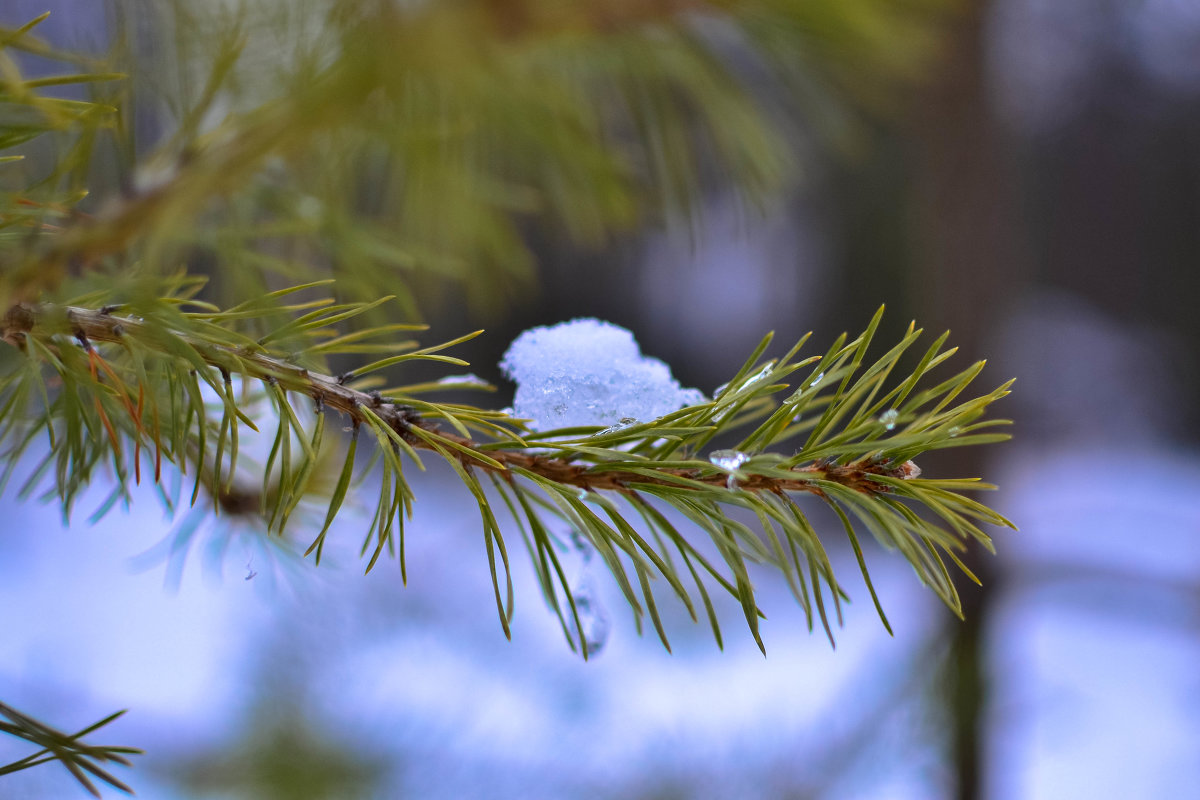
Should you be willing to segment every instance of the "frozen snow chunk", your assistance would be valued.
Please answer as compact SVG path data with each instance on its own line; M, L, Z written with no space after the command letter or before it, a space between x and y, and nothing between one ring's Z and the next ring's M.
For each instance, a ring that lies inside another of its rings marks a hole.
M499 365L507 377L518 383L513 406L515 416L532 420L531 427L536 430L583 426L612 426L627 418L649 420L704 400L696 389L683 389L662 360L644 356L630 330L593 318L582 318L552 326L537 327L524 332L512 343Z

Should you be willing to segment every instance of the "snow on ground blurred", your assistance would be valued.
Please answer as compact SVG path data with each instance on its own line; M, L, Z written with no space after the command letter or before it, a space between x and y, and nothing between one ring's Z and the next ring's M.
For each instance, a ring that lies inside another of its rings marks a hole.
M1175 409L1187 400L1175 377L1175 344L1158 331L1111 318L1073 296L1049 292L1033 296L1015 312L995 348L1003 361L1021 368L1014 399L1019 421L1016 440L997 470L1000 509L1022 527L999 550L1003 573L1001 612L991 634L994 741L993 796L1054 799L1189 796L1200 776L1200 671L1200 605L1200 458L1170 441Z
M1054 800L1187 796L1200 775L1200 671L1200 606L1200 497L1200 460L1164 449L1113 450L1094 446L1049 450L1027 449L1000 478L1007 497L1005 512L1022 523L1021 533L1001 551L1007 577L1005 596L991 640L992 672L996 690L991 716L996 730L992 796Z
M718 601L726 647L718 651L705 624L695 625L660 593L675 655L667 654L652 633L639 637L614 585L599 584L614 630L603 653L586 664L569 652L514 539L518 607L512 642L505 642L497 617L475 508L452 475L417 476L417 513L408 535L409 586L403 588L395 563L383 563L365 578L356 554L363 517L339 521L337 546L318 570L248 552L236 540L226 547L224 581L206 577L203 554L194 552L176 592L164 592L162 566L133 574L129 559L158 540L166 529L152 497L143 491L128 514L117 510L92 527L62 528L55 509L0 499L0 514L20 521L20 534L0 537L0 606L7 609L0 661L7 702L67 726L82 726L119 707L133 710L103 738L148 749L130 776L141 797L181 797L156 770L171 768L162 761L214 746L247 724L244 715L258 696L292 683L287 702L301 702L340 738L395 762L394 786L415 797L617 796L673 785L696 797L769 797L783 787L827 783L826 764L796 761L839 736L856 736L854 701L869 703L897 690L897 677L941 616L905 566L875 553L875 579L898 633L894 641L885 635L850 561L837 565L854 598L834 652L822 634L806 632L802 613L777 580L761 581L767 659L758 652L733 601ZM878 796L926 796L928 759L912 771L887 774ZM34 797L48 781L69 796L71 781L61 769L51 767L8 778L18 795L26 780ZM869 778L845 778L872 797Z

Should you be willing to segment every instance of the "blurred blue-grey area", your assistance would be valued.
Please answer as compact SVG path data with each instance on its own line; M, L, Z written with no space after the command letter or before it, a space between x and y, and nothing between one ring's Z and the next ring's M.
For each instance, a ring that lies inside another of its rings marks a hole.
M1200 5L1192 0L981 0L964 3L945 29L937 67L849 153L813 155L803 185L758 216L717 191L703 202L696 231L647 230L598 252L540 240L538 290L489 324L471 368L498 382L498 355L521 329L580 316L607 318L634 331L646 352L669 362L684 385L712 392L770 328L788 341L813 328L820 343L860 326L885 301L887 337L914 318L929 331L952 330L962 364L986 356L990 386L1016 375L1015 393L996 410L1016 420L1013 443L923 464L926 474L981 474L1002 487L990 500L1021 529L996 532L997 556L971 556L984 587L962 582L966 620L953 618L895 555L870 546L865 554L896 635L881 628L850 551L829 537L832 558L852 596L834 648L766 571L758 575L768 656L759 654L734 602L719 603L725 649L679 607L663 603L674 652L667 654L651 630L640 636L618 590L596 575L597 606L611 629L602 652L586 663L569 651L523 556L516 553L517 610L511 643L499 629L476 508L449 469L416 476L417 513L407 528L408 586L392 561L364 576L357 550L370 508L344 513L320 569L255 532L197 517L165 518L151 487L89 527L80 522L108 493L97 486L66 528L55 505L0 497L0 692L7 703L68 729L129 707L103 738L148 750L125 777L143 798L1138 798L1194 796L1200 777L1200 422L1196 399L1200 330ZM102 46L106 21L98 2L4 0L0 21L15 24L53 7L45 34L63 43ZM53 766L0 778L0 797L81 797L66 770ZM434 331L455 332L474 322L466 308L429 306ZM0 764L26 753L0 740ZM186 559L161 543L191 541Z

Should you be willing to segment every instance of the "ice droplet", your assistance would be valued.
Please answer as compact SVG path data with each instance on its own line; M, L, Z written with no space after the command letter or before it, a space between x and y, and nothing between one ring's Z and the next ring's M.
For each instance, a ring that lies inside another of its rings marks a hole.
M741 390L752 386L762 381L769 375L773 368L774 362L769 362L759 369L759 371L744 379L737 385L736 389ZM721 385L714 390L714 398L719 397L727 391L730 387L732 383L726 383Z
M714 465L726 470L735 470L751 458L748 453L731 449L715 450L709 454L709 459Z
M582 564L586 565L590 560L594 550L593 546L584 535L577 530L571 529L569 535L572 547L580 558Z
M948 434L951 438L955 438L959 434L960 430L959 426L953 426L948 430Z
M899 416L898 410L893 408L886 411L881 414L879 419L884 425L885 430L890 431L895 430Z
M587 654L589 658L596 656L604 647L607 641L610 629L609 618L592 585L589 573L589 564L595 551L593 546L586 536L576 529L570 529L569 534L569 542L579 559L579 566L570 593L578 623L572 618L571 623L575 628L581 642L586 645Z
M710 462L723 469L730 470L735 470L749 460L750 456L746 453L741 451L730 449L712 451L709 455Z
M768 362L756 373L744 381L740 388L746 388L761 382L767 378L773 369L774 362Z
M637 418L631 417L623 417L615 424L593 435L594 436L600 436L618 432L633 426L641 422Z
M815 387L821 382L825 375L825 371L822 371L812 379L808 385L811 387Z
M610 622L604 608L592 589L589 581L584 577L572 591L572 596L578 621L577 632L581 641L585 644L588 658L594 657L602 651L607 641L610 630Z
M451 375L440 378L435 382L439 385L450 385L467 387L490 388L491 384L473 373L468 373L457 375Z
M736 487L736 476L732 473L751 458L748 453L731 449L713 451L709 455L710 462L719 467L730 472L726 482L727 488L732 489Z

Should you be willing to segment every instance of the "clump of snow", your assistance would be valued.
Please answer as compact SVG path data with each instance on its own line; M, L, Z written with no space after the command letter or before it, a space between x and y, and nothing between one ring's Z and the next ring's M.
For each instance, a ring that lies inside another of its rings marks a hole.
M698 390L682 388L663 361L643 355L630 330L593 318L582 318L552 326L537 327L523 332L510 346L499 365L506 375L518 384L513 406L514 416L530 419L535 430L582 426L612 426L624 419L648 420L706 400Z

